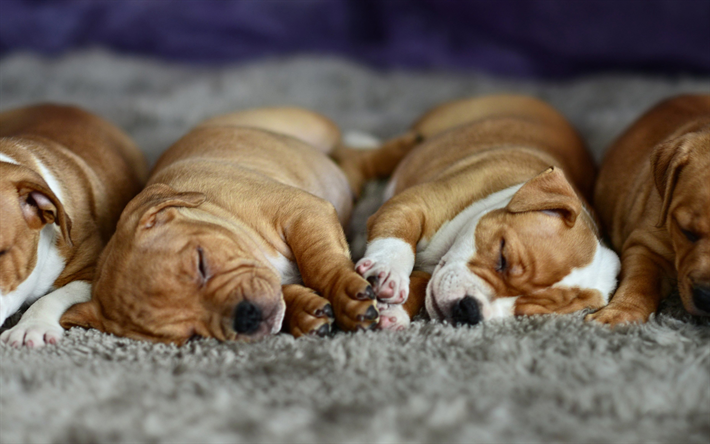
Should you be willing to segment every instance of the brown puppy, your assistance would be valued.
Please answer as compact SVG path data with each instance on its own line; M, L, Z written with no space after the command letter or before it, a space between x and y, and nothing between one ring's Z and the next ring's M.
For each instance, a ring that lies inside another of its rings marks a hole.
M423 304L433 319L465 324L475 324L483 320L516 314L565 313L588 307L597 308L605 305L616 283L619 261L615 254L600 243L594 219L585 206L584 199L591 192L594 175L593 163L577 133L557 111L537 99L521 96L490 96L447 103L430 111L414 124L407 137L419 136L423 141L398 165L388 188L390 198L368 222L368 248L355 269L371 282L382 304L380 328L402 328Z
M684 306L688 312L697 315L710 315L710 95L685 95L663 101L641 117L612 145L605 157L595 192L595 200L602 222L608 229L614 248L621 252L622 264L620 285L608 306L587 318L612 325L627 322L645 322L658 308L660 300L670 293L676 281Z
M62 318L62 325L92 327L122 336L181 344L196 335L224 340L255 339L278 332L283 326L296 336L307 333L327 334L334 313L337 324L344 329L368 328L378 321L372 288L354 270L342 227L351 212L353 192L344 173L326 155L339 144L340 132L334 123L320 115L298 108L268 108L235 113L208 120L189 132L162 155L153 171L147 187L124 209L116 233L101 256L91 302L73 306ZM367 152L359 157L345 149L338 149L339 156L364 165L387 158L388 149ZM367 173L351 180L359 184Z
M0 113L0 325L24 303L30 303L49 292L30 307L16 326L4 332L1 339L14 345L40 346L58 341L63 332L58 319L70 305L90 299L90 284L99 254L112 234L121 211L126 204L141 188L147 176L147 167L143 156L126 135L113 125L85 111L74 107L44 104Z

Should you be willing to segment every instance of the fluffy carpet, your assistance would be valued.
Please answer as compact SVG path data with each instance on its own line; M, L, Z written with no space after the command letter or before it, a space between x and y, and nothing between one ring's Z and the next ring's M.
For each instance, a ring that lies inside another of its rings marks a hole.
M0 443L191 442L706 442L710 441L710 320L686 316L676 298L671 298L647 325L611 329L582 322L582 314L514 319L464 329L418 320L407 331L343 333L324 339L298 339L283 334L253 345L200 339L181 348L134 341L79 329L71 329L60 344L39 350L14 349L0 344ZM363 130L384 138L402 132L419 113L442 100L501 91L527 92L552 102L578 127L599 160L606 145L643 110L664 97L682 92L710 91L709 78L650 78L628 75L595 76L562 83L529 82L467 74L377 72L343 60L308 57L263 61L243 66L220 68L190 68L92 51L51 59L16 54L0 61L0 109L41 101L73 102L96 112L127 130L152 161L193 124L210 115L255 106L285 104L305 106L327 114L344 128ZM378 206L382 184L371 184L353 219L351 233L354 256L362 255L364 219Z

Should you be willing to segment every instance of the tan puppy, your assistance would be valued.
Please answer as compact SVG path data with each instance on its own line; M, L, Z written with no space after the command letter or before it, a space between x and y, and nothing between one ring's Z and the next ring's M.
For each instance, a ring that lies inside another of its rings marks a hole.
M1 335L1 340L16 345L40 346L57 341L64 332L58 323L61 315L70 305L90 299L90 284L99 254L111 235L123 207L141 188L147 175L147 167L143 156L126 135L113 125L83 110L71 106L38 105L0 113L0 292L0 325L24 303L30 303L46 294L29 308L18 324Z
M609 306L587 317L611 325L627 322L645 322L658 308L660 300L670 293L676 282L686 311L696 315L710 315L710 95L685 95L663 101L640 118L612 145L605 157L595 192L595 201L602 221L607 228L614 248L621 252L622 264L620 285Z
M333 313L339 326L348 330L376 325L378 315L371 286L354 271L342 227L351 212L353 192L344 173L326 155L339 144L340 133L336 125L321 115L297 108L266 108L230 114L204 122L174 144L159 160L146 187L123 211L116 233L101 256L91 302L72 306L62 318L64 327L79 325L134 338L182 344L195 335L223 340L254 339L278 332L283 326L296 336L307 333L327 334ZM387 149L356 156L341 148L338 155L363 165L387 158ZM368 173L351 180L360 184Z
M382 304L380 328L402 328L425 302L427 312L433 319L465 324L475 324L482 320L516 314L565 313L588 307L597 308L605 305L615 285L619 262L615 254L601 244L594 219L585 206L584 199L591 191L594 174L593 162L576 132L558 112L539 100L522 96L492 96L448 103L432 110L415 123L407 137L419 136L425 140L398 165L388 189L390 198L368 222L368 248L355 269L371 282Z

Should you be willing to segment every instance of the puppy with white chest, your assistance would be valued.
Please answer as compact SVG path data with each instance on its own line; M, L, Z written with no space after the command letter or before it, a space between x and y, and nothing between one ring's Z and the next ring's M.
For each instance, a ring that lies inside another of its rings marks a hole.
M397 146L356 154L340 147L340 131L334 123L321 115L299 108L264 108L228 114L203 122L174 144L160 158L145 189L125 208L115 234L101 256L91 301L71 307L62 318L62 325L90 327L126 337L181 344L194 336L213 337L222 340L256 340L284 329L295 335L328 333L333 319L344 330L372 327L378 319L374 293L368 282L355 272L342 226L348 219L355 190L364 180L383 171L382 160L390 160L389 173L400 158ZM351 160L347 169L359 173L349 177L327 156L330 152Z
M595 201L602 221L607 228L613 245L621 254L622 262L620 284L609 305L596 313L588 315L588 319L611 325L630 322L644 322L658 309L660 301L677 286L685 309L693 315L710 315L710 94L676 96L658 104L633 123L627 131L619 137L606 154L595 191Z
M103 247L110 237L123 207L141 188L147 176L147 166L141 153L124 133L114 126L94 115L75 107L45 104L7 111L0 114L0 318L0 325L23 305L37 300L23 315L18 324L2 333L0 340L16 346L23 345L37 347L60 340L63 332L58 319L70 305L90 299L90 290L96 262Z
M431 318L458 324L475 324L484 320L517 314L564 313L604 306L615 286L619 263L618 257L601 243L595 220L585 203L592 190L594 175L593 162L576 132L560 114L545 103L530 97L504 95L463 100L444 104L428 112L415 123L406 138L424 140L410 152L396 169L386 192L387 201L368 221L368 244L365 256L356 264L356 270L371 282L381 305L380 328L401 329L424 305Z

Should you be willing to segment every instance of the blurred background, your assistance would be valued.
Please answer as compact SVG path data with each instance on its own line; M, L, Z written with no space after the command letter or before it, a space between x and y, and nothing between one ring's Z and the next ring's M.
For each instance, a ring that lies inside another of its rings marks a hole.
M19 51L28 51L55 56L77 49L100 47L124 54L136 54L165 60L202 64L229 64L289 54L339 55L379 68L472 71L521 78L564 78L607 71L702 75L710 73L710 0L508 0L458 1L424 0L395 1L383 0L241 0L222 1L162 0L0 0L0 57Z

